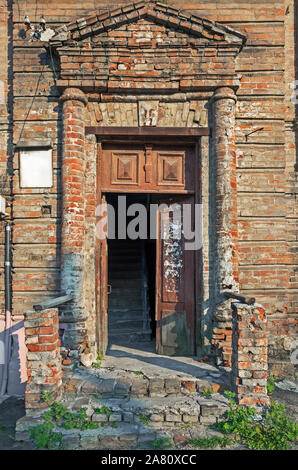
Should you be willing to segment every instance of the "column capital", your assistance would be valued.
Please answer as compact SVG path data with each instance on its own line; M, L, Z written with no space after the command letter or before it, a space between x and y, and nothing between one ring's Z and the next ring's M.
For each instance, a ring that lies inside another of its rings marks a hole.
M229 87L218 87L215 91L213 95L210 99L210 103L212 103L212 104L216 101L222 99L230 99L234 100L235 104L237 101L237 97L233 89Z
M85 105L87 105L88 101L88 99L83 91L78 88L72 88L70 87L65 89L59 100L61 104L62 103L69 100L74 101L79 101L83 103Z

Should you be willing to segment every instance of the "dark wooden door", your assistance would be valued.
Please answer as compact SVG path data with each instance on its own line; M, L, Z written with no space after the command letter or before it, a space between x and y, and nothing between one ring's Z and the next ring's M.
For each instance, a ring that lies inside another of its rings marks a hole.
M117 146L110 144L106 144L103 149L102 166L102 174L101 178L102 191L113 192L140 192L163 193L193 193L195 185L194 170L194 150L192 146L181 145L134 144Z
M99 238L100 240L100 273L99 280L100 302L100 311L99 342L99 348L101 353L105 355L106 351L108 342L108 251L107 238L104 234L100 234ZM102 217L105 217L107 221L107 208L106 197L103 195L101 199L102 211L101 210ZM103 227L103 231L108 229L105 224Z
M160 201L157 213L157 236L156 259L156 346L158 354L181 356L192 356L195 352L195 294L194 251L185 249L186 241L183 234L186 218L182 209L182 203L194 205L194 196L189 197L177 197ZM177 217L177 208L181 214L181 218Z

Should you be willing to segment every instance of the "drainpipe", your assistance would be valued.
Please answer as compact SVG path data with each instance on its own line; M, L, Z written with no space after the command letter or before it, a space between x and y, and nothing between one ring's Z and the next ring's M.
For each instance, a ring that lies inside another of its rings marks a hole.
M5 311L7 314L7 312L11 313L11 226L9 222L8 221L5 227Z
M8 377L9 363L11 355L11 335L10 331L11 323L11 226L9 222L7 222L5 228L5 263L4 267L5 281L5 318L4 341L4 367L2 381L0 389L0 396L5 394L7 389Z

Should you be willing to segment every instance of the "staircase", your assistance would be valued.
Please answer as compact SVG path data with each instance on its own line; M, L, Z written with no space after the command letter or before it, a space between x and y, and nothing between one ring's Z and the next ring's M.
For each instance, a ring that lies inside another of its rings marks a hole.
M111 292L108 297L109 344L128 344L143 341L150 341L151 337L150 320L148 311L147 292L147 284L146 265L144 243L139 240L134 241L128 240L109 240L108 271L108 282L111 287Z

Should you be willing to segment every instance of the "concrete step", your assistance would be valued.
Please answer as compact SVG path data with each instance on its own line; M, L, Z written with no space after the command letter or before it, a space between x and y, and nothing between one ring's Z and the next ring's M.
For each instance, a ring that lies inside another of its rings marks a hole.
M142 279L141 271L135 270L130 271L126 270L121 269L123 270L119 270L111 272L110 271L109 278L109 279L111 282L115 280L121 280L134 279L138 281L141 281Z
M137 297L132 297L126 296L128 297L122 296L118 296L113 298L109 298L109 310L114 310L118 308L123 309L125 308L130 309L137 310L141 310L142 306L142 299Z
M132 298L142 299L142 291L141 287L129 286L131 287L123 286L116 286L116 287L112 284L111 283L111 288L112 290L109 298L111 299L118 296L124 297L122 296L129 296Z
M124 259L128 260L129 262L140 261L141 255L140 257L140 253L136 253L136 252L132 250L126 251L123 250L122 252L119 252L111 254L108 256L108 260L109 262L113 262L118 260L121 259L121 260Z
M131 345L136 343L149 342L151 341L151 330L143 331L142 329L142 325L138 328L132 323L130 327L128 326L119 328L119 330L113 328L109 330L109 344L124 344Z
M109 283L111 284L112 288L112 289L116 288L124 288L141 290L142 286L142 279L140 278L138 279L109 279Z
M116 310L109 310L109 322L112 321L138 321L143 319L143 315L141 310L137 309L138 310L128 312L124 314L123 312Z
M111 274L116 270L116 271L120 270L139 271L140 273L142 272L141 267L141 262L130 262L123 258L124 259L119 259L108 263L108 267Z
M209 426L220 420L229 408L229 400L222 394L223 390L231 388L226 383L225 373L213 367L203 367L205 373L210 375L209 381L188 375L183 376L179 375L171 376L167 370L164 376L158 374L148 375L142 372L117 368L104 367L105 360L102 360L102 367L89 369L79 366L74 369L68 366L63 366L63 386L62 401L69 411L76 412L82 408L86 408L88 418L99 425L97 429L83 431L72 429L55 428L56 432L62 432L64 441L68 449L120 449L124 450L133 449L151 449L153 440L160 439L170 436L175 440L175 436L181 436L185 431L190 432L201 429L204 434L205 426ZM17 421L15 437L16 441L23 441L30 440L28 430L42 423L42 418L35 415L24 417ZM208 398L202 395L205 390L213 390L212 395ZM213 382L212 374L217 376L217 382Z
M119 318L115 318L111 315L110 314L109 321L109 326L111 329L114 328L125 328L126 324L129 327L133 326L136 329L141 328L143 325L143 321L142 317L135 317Z

